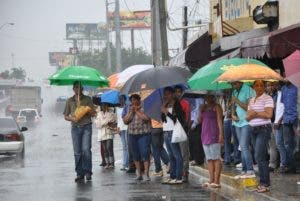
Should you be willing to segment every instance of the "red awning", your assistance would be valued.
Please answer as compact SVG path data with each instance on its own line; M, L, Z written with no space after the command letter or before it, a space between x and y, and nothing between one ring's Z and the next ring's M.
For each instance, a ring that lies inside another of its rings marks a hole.
M296 49L300 49L300 23L283 28L273 31L266 35L249 39L242 42L241 49L241 53L242 57L247 58L247 57L254 58L258 58L262 57L266 55L270 58L284 58L293 53Z

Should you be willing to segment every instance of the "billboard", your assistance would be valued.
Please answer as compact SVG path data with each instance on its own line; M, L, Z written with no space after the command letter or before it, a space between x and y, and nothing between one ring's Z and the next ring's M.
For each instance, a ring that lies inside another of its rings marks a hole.
M49 52L49 62L51 66L61 66L59 67L67 66L71 65L73 60L73 55L72 55L68 52Z
M105 40L106 34L106 28L104 24L90 23L67 23L66 26L66 38L67 40L71 40L75 39L78 40Z
M132 11L134 12L126 11L120 11L120 19L121 29L150 29L151 27L151 11ZM114 27L114 23L113 25L114 19L114 12L109 12L108 15L109 18L111 23L111 26Z

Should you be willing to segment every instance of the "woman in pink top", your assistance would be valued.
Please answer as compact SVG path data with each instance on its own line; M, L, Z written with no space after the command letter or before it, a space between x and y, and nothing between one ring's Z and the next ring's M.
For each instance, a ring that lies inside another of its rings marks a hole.
M223 142L224 137L223 136L223 114L221 106L215 102L215 97L212 95L207 95L205 98L206 103L201 107L200 112L199 123L202 123L202 129L201 136L203 147L208 165L209 175L209 182L204 184L205 187L220 188L220 178L222 166L221 165L221 145Z
M271 124L271 120L273 113L274 103L272 97L265 93L265 84L262 80L258 80L254 82L253 87L256 93L256 96L250 99L247 112L246 119L248 120L252 130L252 135L254 140L255 154L255 158L258 164L259 173L260 179L260 184L257 188L257 192L261 193L269 191L270 181L269 167L268 152L268 143L271 137L271 131L272 133Z

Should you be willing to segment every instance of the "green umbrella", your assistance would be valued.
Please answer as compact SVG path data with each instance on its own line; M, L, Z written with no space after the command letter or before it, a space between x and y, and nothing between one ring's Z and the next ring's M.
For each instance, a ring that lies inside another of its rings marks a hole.
M227 83L221 83L213 82L223 73L224 73L225 68L231 66L238 66L242 64L248 63L259 64L265 66L267 66L265 64L259 61L254 59L238 58L233 58L231 59L222 59L218 61L212 62L211 62L197 71L188 81L188 83L189 87L193 90L218 90L227 89L231 88L231 85Z
M75 81L79 81L82 85L93 86L103 87L108 85L109 82L107 78L100 73L100 72L93 68L82 66L69 66L71 67L67 67L63 68L49 77L50 83L52 85L72 85Z

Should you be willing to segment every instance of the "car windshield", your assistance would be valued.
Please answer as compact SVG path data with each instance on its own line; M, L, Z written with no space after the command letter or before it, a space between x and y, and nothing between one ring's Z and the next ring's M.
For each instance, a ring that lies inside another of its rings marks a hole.
M36 111L34 110L23 110L22 112L21 110L20 116L22 116L31 117L36 116Z
M16 123L13 119L5 118L0 118L0 133L5 133L9 131L13 131L18 130L18 127Z

